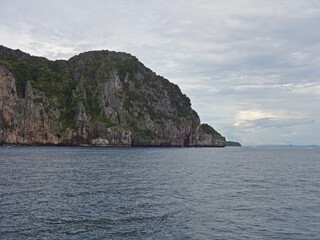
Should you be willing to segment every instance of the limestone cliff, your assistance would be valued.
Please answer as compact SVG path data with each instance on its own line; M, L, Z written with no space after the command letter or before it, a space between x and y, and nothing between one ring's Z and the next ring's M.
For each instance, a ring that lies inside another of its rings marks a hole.
M44 58L31 56L18 50L13 50L0 46L0 143L17 144L48 144L75 145L128 146L225 146L226 141L223 137L207 124L201 125L199 117L191 107L190 99L182 93L178 86L159 76L146 67L133 56L126 53L103 51L95 51L83 53L73 57L67 61L62 60L50 61Z

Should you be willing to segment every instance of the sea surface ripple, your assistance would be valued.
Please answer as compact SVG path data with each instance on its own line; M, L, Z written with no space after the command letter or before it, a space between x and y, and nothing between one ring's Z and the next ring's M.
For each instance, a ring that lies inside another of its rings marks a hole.
M231 147L223 148L106 148L72 147L0 147L0 239L194 239L320 239L320 149L268 148Z

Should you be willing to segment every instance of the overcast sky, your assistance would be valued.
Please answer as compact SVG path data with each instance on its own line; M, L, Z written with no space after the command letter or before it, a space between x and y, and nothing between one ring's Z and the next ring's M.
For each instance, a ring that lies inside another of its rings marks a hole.
M202 122L208 123L230 140L240 141L244 145L271 144L320 144L320 0L151 0L82 0L0 0L1 5L0 26L0 44L54 60L65 59L84 51L103 49L128 52L135 56L148 67L160 75L179 85L183 92L189 96L193 107L198 113Z

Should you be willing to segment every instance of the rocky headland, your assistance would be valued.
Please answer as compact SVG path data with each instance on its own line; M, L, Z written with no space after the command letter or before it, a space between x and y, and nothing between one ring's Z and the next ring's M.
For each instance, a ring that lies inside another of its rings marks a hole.
M136 57L126 53L107 51L94 51L82 53L67 60L61 60L51 61L45 58L32 56L19 50L13 50L0 45L0 144L51 145L130 146L194 146L223 147L227 144L224 137L207 124L201 124L198 114L191 107L190 99L182 93L179 87L145 67Z
M241 147L242 146L241 143L233 141L227 141L226 144L226 146L237 147Z

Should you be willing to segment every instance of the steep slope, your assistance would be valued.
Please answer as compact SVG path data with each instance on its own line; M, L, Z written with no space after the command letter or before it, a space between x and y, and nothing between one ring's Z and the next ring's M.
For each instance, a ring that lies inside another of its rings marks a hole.
M146 67L133 56L126 53L103 51L95 51L83 53L73 57L67 61L60 60L50 61L44 58L31 56L18 50L13 50L0 46L0 143L23 144L101 145L114 146L132 145L163 146L225 146L225 138L218 133L208 125L201 125L198 115L191 107L190 99L182 93L178 86L159 76Z

